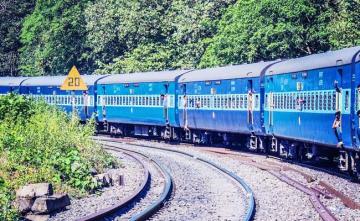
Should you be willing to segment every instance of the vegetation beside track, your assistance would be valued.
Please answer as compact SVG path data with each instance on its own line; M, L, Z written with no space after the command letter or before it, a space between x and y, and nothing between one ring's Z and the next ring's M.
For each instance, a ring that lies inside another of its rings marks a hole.
M94 132L94 124L81 125L76 117L72 117L55 107L47 105L42 102L36 102L23 96L7 95L0 98L0 210L0 220L15 220L18 215L11 205L16 189L20 186L28 183L49 182L53 184L57 192L67 192L75 196L82 196L97 189L97 184L92 180L91 173L92 168L101 173L105 168L118 166L118 162L106 153L96 144L92 141L91 137Z

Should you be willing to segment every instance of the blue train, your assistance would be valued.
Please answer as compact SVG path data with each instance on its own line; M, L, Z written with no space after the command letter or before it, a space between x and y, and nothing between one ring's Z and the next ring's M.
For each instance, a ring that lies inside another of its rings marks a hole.
M74 92L60 90L60 85L64 82L65 76L49 77L10 77L0 78L0 95L12 92L30 96L58 106L69 112L76 111L83 122L95 115L99 131L105 131L115 135L131 135L153 137L204 144L211 144L221 142L227 145L237 145L250 150L271 153L294 159L317 159L325 157L331 160L338 159L340 168L359 176L360 170L360 46L293 59L272 61L196 70L181 70L113 75L83 75L84 80L89 87L88 91Z

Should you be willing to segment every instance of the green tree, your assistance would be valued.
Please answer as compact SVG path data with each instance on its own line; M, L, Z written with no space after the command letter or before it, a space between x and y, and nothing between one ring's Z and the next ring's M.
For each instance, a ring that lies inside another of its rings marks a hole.
M63 0L59 1L51 0L37 0L35 8L32 14L27 17L23 25L21 36L21 41L23 45L20 56L21 62L21 72L25 75L65 75L73 65L77 65L81 71L86 73L91 71L91 66L93 62L89 61L87 56L88 52L85 43L86 32L85 23L85 19L83 15L84 9L90 0Z
M330 40L331 47L335 49L339 49L345 47L349 47L357 45L360 45L360 0L341 0L338 5L337 12L334 16L333 21L329 24Z
M217 34L214 38L204 40L204 43L209 45L201 60L200 67L249 62L254 62L262 60L270 60L280 58L291 58L329 50L333 48L337 48L355 45L359 40L359 28L355 26L359 25L359 19L354 18L349 20L350 15L344 15L354 9L359 10L359 3L355 0L349 5L341 6L346 1L338 1L324 0L320 1L310 0L239 0L237 3L229 8L219 24L219 30ZM348 28L353 29L345 31L349 34L344 37L342 32L336 28L341 25L344 30Z
M98 72L122 72L156 70L176 68L187 68L196 66L200 59L205 49L202 39L212 37L216 32L216 22L221 16L223 12L234 0L198 1L187 1L183 0L165 1L158 0L142 1L133 1L99 0L90 5L86 10L86 17L88 34L87 43L93 52L90 57L96 61L99 68Z
M0 76L8 76L6 75L14 76L18 75L19 55L18 50L20 47L20 39L19 35L24 17L32 11L36 0L21 1L23 0L4 0L0 2L0 65Z

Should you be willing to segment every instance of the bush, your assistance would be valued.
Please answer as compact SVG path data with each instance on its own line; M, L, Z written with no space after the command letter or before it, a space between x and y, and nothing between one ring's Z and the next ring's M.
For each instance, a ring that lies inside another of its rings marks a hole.
M97 189L97 184L90 175L91 167L101 172L106 168L110 168L118 166L118 162L112 157L104 151L90 138L94 133L94 122L92 121L85 125L81 125L78 118L69 116L58 108L54 106L50 106L42 102L37 102L22 96L8 95L0 97L0 163L0 206L0 220L11 220L16 219L16 213L11 207L11 201L14 197L14 191L21 186L29 183L46 182L51 182L54 186L56 192L68 192L73 196L78 197L93 191Z

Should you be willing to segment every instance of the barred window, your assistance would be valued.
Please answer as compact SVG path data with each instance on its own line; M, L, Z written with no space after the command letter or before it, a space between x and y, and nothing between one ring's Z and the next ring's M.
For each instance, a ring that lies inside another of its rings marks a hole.
M323 110L327 110L327 103L328 99L327 96L327 92L323 92Z
M350 100L350 96L349 91L346 91L345 94L345 110L349 110L349 105L350 101L348 100Z
M306 95L306 100L305 107L306 105L306 110L310 110L311 102L310 96L310 92L307 92Z
M240 109L240 95L236 95L236 109Z
M328 111L332 110L332 92L327 92L327 109Z
M244 108L248 108L248 99L247 95L244 95Z
M335 111L336 109L336 92L333 92L333 97L332 101L333 99L332 104L332 110Z
M315 110L319 110L319 96L318 92L315 92Z

